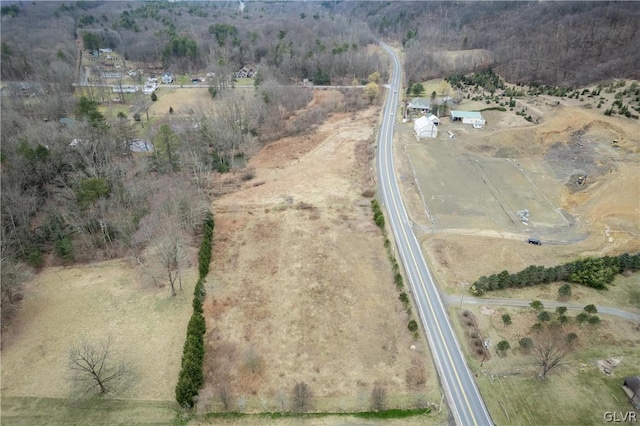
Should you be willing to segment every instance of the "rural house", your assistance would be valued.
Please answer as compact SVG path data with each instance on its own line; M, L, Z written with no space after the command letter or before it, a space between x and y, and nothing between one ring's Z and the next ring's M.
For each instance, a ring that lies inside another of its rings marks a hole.
M162 83L167 84L173 83L174 81L174 77L172 73L170 72L165 72L162 77Z
M423 98L416 97L411 100L407 105L407 110L410 110L420 112L426 114L431 112L431 104L430 100Z
M636 409L640 410L640 376L632 376L623 378L623 384L622 388L628 396L632 404Z
M254 76L256 72L253 68L243 67L235 73L237 79L238 78L250 78Z
M428 138L433 138L437 137L438 129L436 124L426 116L422 116L414 122L414 129L416 136L420 139L430 137Z
M474 111L453 111L453 109L450 113L450 117L452 121L462 121L463 124L472 124L474 128L482 128L486 123L484 118L480 112Z

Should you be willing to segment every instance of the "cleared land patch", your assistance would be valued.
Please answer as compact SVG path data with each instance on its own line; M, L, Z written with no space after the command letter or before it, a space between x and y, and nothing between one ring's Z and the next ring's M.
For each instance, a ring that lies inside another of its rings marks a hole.
M456 142L440 141L436 143L407 145L407 151L416 165L415 171L428 208L438 228L455 228L474 227L487 229L510 230L521 222L516 212L525 209L529 210L531 219L529 225L537 227L554 227L566 225L566 219L554 209L553 204L530 179L517 163L506 159L494 158L465 154L455 155L457 148L453 146Z
M208 319L209 339L205 364L207 382L202 409L221 410L218 389L224 384L229 386L235 397L243 397L248 411L281 410L296 380L307 383L316 396L315 410L367 410L373 384L383 385L389 394L389 405L407 407L439 401L438 383L424 341L415 341L407 328L408 318L398 297L380 231L373 222L369 199L361 196L363 189L371 187L370 175L373 128L377 120L376 109L358 112L355 120L348 114L336 114L308 136L286 138L268 145L248 162L255 171L255 179L245 183L239 191L222 197L214 203L216 222L214 282L209 293L213 298L205 303L205 315ZM329 92L315 96L336 96Z

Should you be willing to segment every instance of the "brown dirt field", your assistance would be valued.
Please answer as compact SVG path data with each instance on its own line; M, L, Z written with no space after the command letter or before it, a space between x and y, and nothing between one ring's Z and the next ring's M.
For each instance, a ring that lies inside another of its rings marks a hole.
M518 225L500 228L482 228L475 226L472 219L458 229L446 229L430 223L414 181L412 168L407 159L404 144L416 144L410 123L396 126L399 132L396 150L400 176L412 177L403 180L403 191L412 215L421 233L424 247L441 285L448 293L460 293L462 283L471 283L480 276L505 270L516 271L531 264L552 265L571 260L578 256L615 254L640 251L640 141L637 121L621 117L606 117L599 109L588 109L576 101L564 101L556 105L556 98L542 96L532 99L518 99L518 104L526 104L542 113L539 124L535 125L510 112L489 111L484 113L488 121L487 128L479 130L444 119L437 138L421 141L417 144L448 144L451 156L471 155L477 158L510 158L519 165L555 207L564 210L575 222L570 226L536 228L533 221L528 228ZM577 170L589 171L587 184L574 190L567 186L569 176ZM537 232L550 243L539 247L526 244L526 237ZM464 100L459 109L472 109L473 105ZM459 136L455 139L448 139L447 130L452 130ZM430 158L428 167L437 167L438 158ZM462 223L467 219L463 214L455 223ZM428 193L423 193L428 207L430 202ZM619 141L616 149L610 142L615 139ZM416 169L427 165L420 163L412 165Z
M299 137L289 137L270 144L249 161L248 167L255 169L255 178L243 184L240 190L217 199L213 204L216 220L213 276L210 293L214 297L205 303L208 331L207 353L205 363L207 384L202 409L220 409L214 390L220 384L229 384L235 396L248 396L247 410L264 410L257 397L265 398L267 407L277 407L276 393L289 393L297 380L307 382L317 397L316 408L322 410L360 410L368 408L368 396L374 384L383 384L399 406L411 406L419 395L426 401L437 402L439 398L437 380L423 339L415 341L407 329L407 318L393 283L390 264L383 246L383 236L373 223L369 199L361 197L362 190L373 186L370 179L372 131L378 120L376 107L355 114L334 114L313 133ZM413 385L409 383L418 372L426 378L426 384ZM337 93L316 91L315 97L336 97ZM250 350L258 361L251 362Z
M25 297L11 327L2 333L2 395L64 398L68 396L67 359L70 347L85 335L90 340L111 336L113 354L126 361L134 372L133 385L119 396L123 398L172 401L179 369L187 323L191 314L192 293L196 278L193 271L183 277L184 290L172 299L168 288L151 288L142 284L135 270L124 261L117 260L72 267L51 267L34 276L24 287Z

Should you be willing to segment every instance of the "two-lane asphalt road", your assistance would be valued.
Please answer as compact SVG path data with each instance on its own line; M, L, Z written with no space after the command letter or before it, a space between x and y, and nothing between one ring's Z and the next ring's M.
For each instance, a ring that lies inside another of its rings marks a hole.
M402 200L395 173L392 146L394 125L401 79L401 65L396 55L388 45L381 43L382 48L389 53L393 63L392 77L390 83L390 91L384 111L378 143L377 162L381 200L387 211L387 218L395 238L396 246L414 296L422 326L426 331L432 353L449 406L456 424L465 426L478 425L493 425L492 421L465 360L451 325L443 303L429 271Z

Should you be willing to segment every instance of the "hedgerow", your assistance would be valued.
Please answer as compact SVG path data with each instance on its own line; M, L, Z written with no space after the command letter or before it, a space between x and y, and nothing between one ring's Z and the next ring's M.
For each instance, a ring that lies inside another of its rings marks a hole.
M209 211L204 220L203 238L199 253L199 278L195 286L192 305L193 313L188 324L186 337L183 349L181 368L175 390L176 401L183 407L190 408L195 404L195 399L204 381L203 364L205 351L204 338L206 331L206 323L203 314L203 304L206 294L204 283L209 270L209 266L211 259L214 224L213 215Z
M553 282L564 281L579 284L598 289L606 289L608 284L612 282L617 274L627 271L635 271L640 270L640 253L632 254L625 253L619 256L595 258L590 257L548 268L532 265L512 275L506 270L499 273L480 277L470 288L471 293L477 297L488 291L514 287L518 288Z

